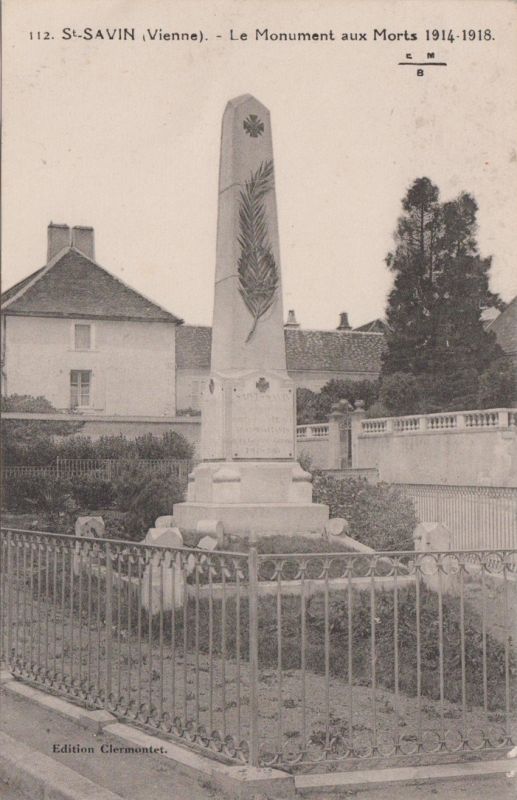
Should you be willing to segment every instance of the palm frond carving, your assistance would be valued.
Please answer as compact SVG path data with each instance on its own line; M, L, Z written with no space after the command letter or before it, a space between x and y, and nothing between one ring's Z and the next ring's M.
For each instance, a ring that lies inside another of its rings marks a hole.
M245 342L248 342L255 331L258 321L272 307L279 281L278 271L268 236L264 197L273 187L273 162L269 160L261 163L256 172L252 172L240 194L240 205L239 214L240 234L238 239L241 249L241 253L238 262L239 292L253 319L253 324Z

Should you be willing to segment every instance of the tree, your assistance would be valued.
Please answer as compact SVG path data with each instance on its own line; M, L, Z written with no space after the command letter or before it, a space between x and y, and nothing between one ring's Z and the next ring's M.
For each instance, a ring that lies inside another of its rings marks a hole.
M362 400L366 409L370 407L376 400L378 395L378 381L362 380L357 381L351 380L331 379L322 388L318 394L306 388L297 389L297 424L306 424L327 421L333 405L343 399L348 400L353 405L356 400Z
M403 213L399 219L395 235L395 249L387 255L386 263L395 276L394 285L388 299L387 318L389 329L386 338L387 347L383 356L382 377L395 373L403 373L415 376L420 384L419 403L437 408L448 408L475 404L479 387L479 376L496 360L504 355L493 334L485 330L481 318L482 309L490 306L503 307L501 299L489 289L490 258L481 258L476 242L477 220L477 203L471 195L463 193L450 202L440 203L438 188L425 176L414 181L402 203Z

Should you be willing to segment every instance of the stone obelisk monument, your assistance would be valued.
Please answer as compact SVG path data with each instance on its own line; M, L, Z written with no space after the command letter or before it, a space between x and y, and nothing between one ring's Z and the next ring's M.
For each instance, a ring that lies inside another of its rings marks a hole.
M296 418L295 413L295 386L287 374L283 320L279 242L275 191L272 140L269 111L251 95L244 95L228 102L223 118L220 161L216 269L210 377L202 399L201 462L189 477L187 501L175 506L174 515L180 527L192 531L200 520L222 521L225 532L246 536L250 532L281 532L322 531L328 518L328 507L312 503L311 476L302 469L295 459Z

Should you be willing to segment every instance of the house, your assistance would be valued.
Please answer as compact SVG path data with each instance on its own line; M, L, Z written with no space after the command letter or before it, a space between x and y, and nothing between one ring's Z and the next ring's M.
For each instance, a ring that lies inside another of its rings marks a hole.
M88 415L143 416L174 416L176 410L175 393L175 333L182 320L129 287L95 261L93 228L52 224L48 226L47 264L3 293L1 303L2 335L2 394L44 395L58 410L70 410Z
M334 330L316 330L302 329L296 319L294 311L290 309L284 329L288 373L298 388L304 387L318 392L330 379L357 380L369 379L373 381L379 376L381 367L381 356L384 346L384 333L351 330L346 312L341 314L338 328ZM211 328L207 326L183 325L176 330L176 379L177 409L199 410L202 390L210 371Z
M512 360L517 378L517 295L508 305L506 309L489 322L486 329L495 333L497 341L507 356Z

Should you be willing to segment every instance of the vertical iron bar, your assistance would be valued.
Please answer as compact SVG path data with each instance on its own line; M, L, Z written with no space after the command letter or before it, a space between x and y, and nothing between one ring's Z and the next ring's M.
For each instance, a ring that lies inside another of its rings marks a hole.
M209 720L210 736L214 730L213 721L213 706L214 676L213 653L213 595L212 568L209 571L209 597L208 620L208 659L209 663L208 667L209 671Z
M486 714L488 711L488 688L487 665L487 612L486 595L485 564L482 562L481 575L482 603L482 659L483 681L483 707Z
M438 571L438 624L439 646L439 679L440 701L440 722L441 744L444 745L445 741L444 699L444 650L443 627L443 582L441 558L438 557L437 567Z
M201 567L200 563L196 561L195 574L195 643L194 647L195 653L195 713L196 729L199 728L199 702L200 674L199 669L200 665L199 660L199 626L200 622L199 603L199 574Z
M463 740L465 743L467 736L466 713L466 665L465 642L465 625L464 592L464 564L461 560L459 564L460 570L460 632L461 654L461 668L462 690L462 710Z
M276 567L277 571L276 613L277 637L277 713L278 717L277 724L277 753L280 758L282 753L283 729L283 713L282 698L283 692L282 669L282 586L281 579L282 563L278 562Z
M50 608L49 585L49 560L50 552L49 554L51 543L46 540L45 547L45 670L48 671L48 661L49 639L49 616Z
M116 702L120 704L121 698L121 633L122 611L122 558L119 550L117 553L117 632L116 636L117 640L117 691Z
M376 633L375 602L375 580L374 573L376 565L375 561L370 564L371 575L370 590L370 617L371 639L371 671L372 693L372 749L374 756L377 751L377 711L376 688Z
M416 567L415 583L416 603L416 641L417 671L417 717L418 739L418 747L417 752L421 752L422 748L422 719L421 696L421 643L420 620L420 588L421 576L420 572L421 566L417 560Z
M91 681L91 656L92 644L91 640L92 612L92 549L89 544L87 552L87 624L87 686L88 694L90 693Z
M255 546L250 546L248 559L249 581L249 647L250 721L249 762L251 766L258 766L259 756L258 705L258 682L259 678L258 651L258 561L257 550Z
M78 645L79 661L78 665L79 683L81 685L82 677L82 627L83 600L82 596L83 588L83 549L82 542L79 546L79 574L78 591L79 597L78 620L79 633L78 634Z
M105 575L106 584L105 617L106 643L105 649L106 657L106 691L105 706L109 709L112 689L112 659L113 655L112 630L112 617L113 611L112 604L113 600L112 595L112 565L110 547L109 542L106 542L105 549L106 562Z
M75 545L71 544L69 548L70 564L69 563L70 585L70 594L69 611L70 617L69 621L70 635L70 678L71 684L73 684L74 668L74 599L75 595L74 582L74 574L73 565L74 561L73 554Z
M38 547L37 568L38 572L37 579L37 662L38 670L41 666L41 546L42 548L41 542L38 537Z
M153 661L152 640L153 616L153 564L154 556L153 551L151 551L149 561L148 584L148 662L147 666L148 680L148 714L151 715L152 711L152 693L153 689L152 668Z
M241 739L241 657L240 646L241 628L240 587L240 564L238 560L234 565L236 573L236 661L236 680L237 724L237 739L239 743Z
M353 748L353 657L353 606L352 583L352 579L353 561L348 567L348 579L347 586L348 600L347 604L348 624L348 694L349 716L349 747L352 752Z
M163 678L164 674L164 586L164 563L166 555L170 559L170 551L166 551L161 559L160 564L159 589L159 661L160 665L159 692L159 717L161 722L163 716L164 682Z
M222 660L221 669L222 697L222 728L223 738L226 738L226 712L227 708L226 699L226 567L224 557L222 559L222 598L221 621L221 635L222 639L221 646L221 656Z
M508 582L507 566L505 563L503 568L504 590L504 619L505 641L505 730L508 742L511 740L510 715L510 643L511 637L509 617Z
M302 740L301 744L303 753L307 748L307 731L306 708L306 596L305 577L306 561L301 566L301 603L300 607L301 619L301 692L302 710L301 708L302 717Z
M398 597L398 560L395 564L394 581L394 593L393 597L394 615L394 679L395 701L397 720L397 730L395 733L397 745L398 746L400 732L399 729L401 720L400 707L399 682L399 620Z
M187 672L188 634L188 604L189 598L188 587L185 585L185 594L183 608L183 696L183 707L184 719L183 724L185 728L188 720L188 695ZM184 572L186 572L186 561L184 564Z
M12 607L13 603L12 596L12 549L11 545L12 539L12 535L11 531L7 531L7 554L6 558L7 564L7 573L6 577L7 585L7 651L6 656L7 662L10 666L12 663L12 615L13 611ZM32 636L30 639L32 649ZM31 605L32 603L32 593L31 595Z
M57 655L56 651L57 649L57 575L58 553L58 546L56 542L53 552L53 587L52 591L53 597L53 678L55 679L57 671ZM24 622L25 620L25 591L24 593ZM24 551L24 575L25 573L25 549Z
M329 587L328 578L330 559L327 558L324 569L324 658L325 680L325 757L328 757L330 742L330 637L329 604Z

